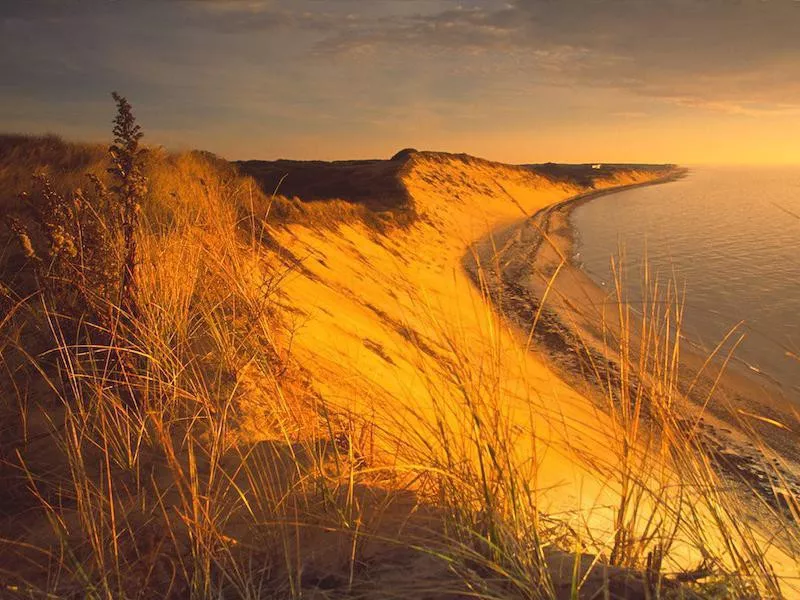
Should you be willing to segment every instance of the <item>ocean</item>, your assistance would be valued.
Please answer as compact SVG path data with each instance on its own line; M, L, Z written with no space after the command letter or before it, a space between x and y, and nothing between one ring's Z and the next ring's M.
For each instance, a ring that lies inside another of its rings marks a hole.
M682 333L703 351L710 352L733 330L726 349L739 340L731 367L752 377L769 379L800 409L800 167L693 167L686 178L667 184L631 189L595 199L575 209L571 218L576 235L575 260L599 285L613 291L612 258L621 262L626 298L635 308L643 299L644 264L661 281L673 280L684 294L685 308Z

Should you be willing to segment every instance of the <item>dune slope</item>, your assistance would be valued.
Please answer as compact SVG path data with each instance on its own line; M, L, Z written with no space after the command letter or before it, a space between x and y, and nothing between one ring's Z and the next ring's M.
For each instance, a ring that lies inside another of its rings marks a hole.
M520 433L520 453L530 452L532 414L540 456L535 475L540 487L551 491L543 501L567 511L596 506L606 483L585 471L586 460L614 468L608 444L597 438L603 417L594 405L561 381L548 366L525 348L525 337L509 329L465 273L462 262L476 241L495 231L497 237L541 208L585 191L646 182L664 175L670 168L610 168L580 183L568 177L551 178L532 168L509 166L461 155L416 153L404 167L401 178L417 216L412 224L383 235L360 224L344 225L331 231L298 224L275 228L269 233L303 265L286 279L283 291L299 316L293 351L302 364L313 365L314 384L321 395L339 408L370 417L385 434L386 451L393 452L391 438L409 441L409 432L415 433L421 446L434 441L438 411L448 411L453 429L468 428L469 400L459 396L459 376L470 379L462 385L510 419L506 426ZM442 367L457 363L458 375ZM583 166L582 176L593 171Z
M126 314L82 282L98 273L87 268L120 250L113 238L93 247L80 237L117 222L102 147L67 144L55 138L1 138L0 142L0 202L18 221L0 230L3 246L0 331L3 436L0 505L3 591L15 596L170 597L487 597L644 597L655 590L676 591L675 572L694 582L711 574L728 590L775 589L750 529L718 535L732 520L712 488L705 511L683 511L686 493L666 447L563 382L531 343L530 331L514 329L486 285L503 242L532 213L577 194L654 181L672 172L669 166L510 166L462 155L405 151L389 161L230 163L203 152L171 155L152 149L144 166L148 182L138 239L139 282L135 314ZM18 198L35 172L44 175L26 201ZM37 229L44 207L58 223ZM53 277L43 255L62 269ZM96 175L91 193L84 170Z

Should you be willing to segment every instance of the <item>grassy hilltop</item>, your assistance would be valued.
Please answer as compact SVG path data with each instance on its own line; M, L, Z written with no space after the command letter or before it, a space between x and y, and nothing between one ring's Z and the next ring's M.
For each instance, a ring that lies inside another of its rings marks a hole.
M794 537L781 541L780 555L757 526L739 521L736 505L700 447L665 412L657 422L644 422L610 389L606 410L568 385L476 286L461 265L473 242L566 198L594 190L651 181L672 173L671 166L510 166L463 155L406 151L390 160L337 162L251 161L231 163L204 152L174 153L122 144L115 158L102 146L64 142L56 137L4 136L0 138L0 206L7 220L0 230L0 450L3 485L0 495L0 598L615 598L774 597L788 591L772 568L794 568Z

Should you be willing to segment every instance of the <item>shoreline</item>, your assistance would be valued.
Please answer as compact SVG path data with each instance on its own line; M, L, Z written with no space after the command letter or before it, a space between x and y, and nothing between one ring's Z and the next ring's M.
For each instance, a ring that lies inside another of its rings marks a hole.
M525 334L529 345L554 367L565 381L589 397L603 399L603 387L609 380L619 382L620 362L603 351L604 338L609 330L608 292L593 281L573 260L576 233L571 222L572 211L592 200L636 188L673 182L687 176L689 169L675 168L674 172L650 181L582 193L541 209L532 216L496 232L472 244L479 263L495 265L497 273L482 273L487 294L493 305ZM706 355L681 334L678 387L687 415L684 420L696 429L708 454L714 459L723 476L760 497L774 507L784 511L786 505L774 483L779 475L794 494L800 493L800 453L796 445L796 435L790 430L779 429L767 421L749 418L754 413L780 421L780 408L775 389L715 360L706 365ZM478 267L471 253L464 257L463 265L474 284L479 285ZM633 347L640 341L635 333L641 320L640 315L631 315L635 324L630 327ZM773 447L765 452L752 439L770 441ZM602 363L605 371L602 376L588 367ZM535 321L536 331L530 333Z

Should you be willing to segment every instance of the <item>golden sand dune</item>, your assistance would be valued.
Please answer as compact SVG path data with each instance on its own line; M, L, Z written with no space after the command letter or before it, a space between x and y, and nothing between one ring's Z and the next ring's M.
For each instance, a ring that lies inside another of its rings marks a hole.
M588 166L545 165L529 167L505 165L464 155L418 152L390 174L408 193L395 195L396 204L381 203L383 210L397 209L414 218L384 235L358 222L329 231L301 225L278 227L270 233L304 265L285 282L286 299L299 313L293 348L303 364L314 365L314 384L321 397L339 409L368 418L378 431L372 441L397 464L414 465L434 447L446 462L442 438L454 439L463 460L478 460L481 435L499 437L520 472L537 490L537 508L545 514L558 514L573 528L591 531L594 552L609 552L620 524L618 498L627 478L653 478L643 484L638 508L629 515L630 527L647 529L658 510L655 497L676 486L681 476L648 446L649 459L623 459L627 444L652 444L628 429L635 425L608 414L608 406L583 394L592 390L584 385L576 389L556 373L545 353L537 351L529 330L517 329L505 319L502 303L491 303L486 280L497 267L492 261L506 259L499 250L533 214L569 199L613 189L669 180L682 172L674 167L616 166L593 169ZM376 186L375 172L384 172L386 162L347 164L351 185ZM686 568L702 559L693 541L672 544L672 568ZM295 178L314 177L314 167L306 163L297 171L288 163L276 163L274 168L285 167L283 186ZM554 273L558 265L558 244L545 247ZM721 536L709 533L701 545L724 544ZM342 198L334 189L309 199ZM538 284L539 294L546 293L546 280ZM655 519L675 518L666 511ZM323 165L319 176L335 166ZM359 191L356 200L369 196Z
M592 463L614 470L612 451L604 433L610 431L597 407L562 381L540 358L525 349L525 336L510 330L465 273L462 262L476 241L518 224L543 207L587 191L646 182L663 176L669 169L610 168L578 184L573 176L552 177L547 169L509 166L467 156L425 152L416 153L393 174L408 192L408 201L398 206L411 206L416 216L412 223L382 236L362 224L345 225L332 232L298 224L275 228L270 234L303 265L285 281L283 291L298 317L293 349L303 364L313 365L314 385L323 398L340 408L374 419L390 454L392 438L423 445L435 442L436 420L440 410L446 412L453 432L472 428L469 401L482 402L508 421L503 425L518 436L520 458L535 445L537 465L530 467L543 491L543 510L576 511L606 504L607 475L589 474L586 465ZM273 164L268 190L285 166L285 189L304 190L304 182L291 182L305 177L323 180L335 164L304 164L297 170L281 162ZM385 169L386 161L360 164L344 163L351 186L360 174L365 188L376 185L375 173ZM584 177L593 173L589 167L576 168Z

